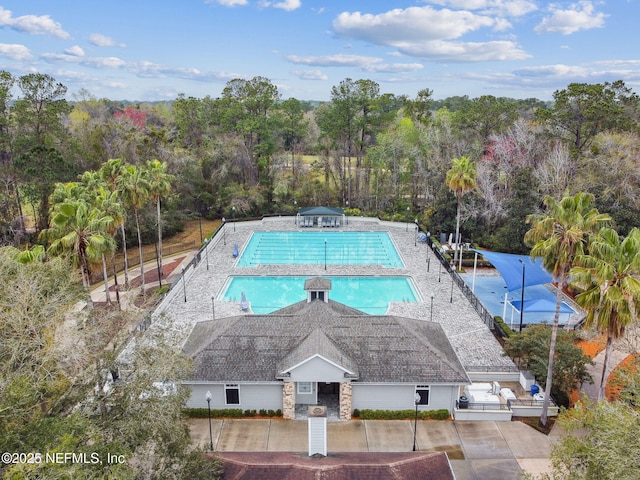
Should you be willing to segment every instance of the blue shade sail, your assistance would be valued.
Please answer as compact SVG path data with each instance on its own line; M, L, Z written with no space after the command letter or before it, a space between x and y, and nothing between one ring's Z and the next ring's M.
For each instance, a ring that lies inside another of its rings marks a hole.
M552 283L552 275L543 267L541 258L533 258L529 256L487 251L485 250L472 249L480 254L494 266L499 271L505 282L508 291L518 290L522 288L523 278L523 267L524 269L524 287L529 286Z

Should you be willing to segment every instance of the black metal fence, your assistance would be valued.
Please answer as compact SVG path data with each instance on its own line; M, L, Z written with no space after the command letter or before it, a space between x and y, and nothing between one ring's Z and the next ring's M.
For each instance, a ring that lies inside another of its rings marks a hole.
M493 316L482 304L478 298L456 271L454 267L452 267L448 260L437 247L435 243L431 246L435 255L449 274L452 276L453 280L472 305L484 323L494 332L496 327Z

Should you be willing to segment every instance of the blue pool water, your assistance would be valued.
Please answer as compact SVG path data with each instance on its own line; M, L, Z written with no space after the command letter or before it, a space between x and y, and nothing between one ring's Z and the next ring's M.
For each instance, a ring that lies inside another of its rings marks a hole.
M325 277L332 281L332 288L329 294L329 298L371 315L382 315L386 313L389 302L417 302L419 297L412 281L409 277L336 277ZM245 292L247 300L251 305L251 310L257 314L267 314L284 307L306 299L307 293L304 289L305 276L234 276L229 278L223 287L221 296L224 301L240 301L242 292Z
M503 316L505 296L507 288L502 276L480 276L476 275L474 292L486 309L494 316ZM556 295L543 285L525 287L525 301L536 299L544 299L555 305ZM523 324L553 323L555 311L545 312L525 312L523 314ZM520 312L508 305L505 322L515 328L519 327L520 317ZM560 325L567 323L571 314L576 313L563 301L560 319ZM521 290L517 289L508 293L508 300L520 302L521 298ZM473 282L473 274L461 274L462 279L471 287Z
M385 267L403 268L404 264L391 239L388 232L334 232L320 231L318 232L254 232L247 245L241 253L237 266L242 267L247 267L265 264L288 264L343 265L347 264L364 265L377 265Z

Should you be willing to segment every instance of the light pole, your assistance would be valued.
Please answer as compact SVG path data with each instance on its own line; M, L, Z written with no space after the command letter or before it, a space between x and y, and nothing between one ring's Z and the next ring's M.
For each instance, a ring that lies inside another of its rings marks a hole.
M417 246L417 241L418 231L419 229L417 217L414 221L415 223L415 233L414 242L414 246Z
M214 321L215 319L215 296L212 295L211 297L212 303L212 317Z
M413 449L414 453L416 450L416 442L417 424L418 410L418 406L421 400L421 398L420 394L416 392L414 396L415 409L414 428Z
M223 244L226 245L226 230L225 225L226 227L226 221L224 217L222 217L222 221L223 237Z
M408 206L406 210L407 212L407 216L406 231L408 231L409 219L410 207Z
M346 223L348 226L349 222L348 214L347 212L346 219ZM346 208L349 209L349 202L347 199L346 204Z
M205 396L208 406L208 419L209 423L210 443L210 451L213 451L212 426L211 428L211 412L210 403L212 399L212 395L210 391L207 391Z
M294 225L298 226L297 225L297 200L294 199Z
M522 265L522 279L521 298L520 319L519 331L521 334L522 330L523 324L524 300L525 277L525 263L521 260L523 259L519 259L519 261Z
M324 239L324 266L325 272L327 269L327 239Z
M186 288L185 277L185 267L182 267L182 276L183 288L184 298L184 302L187 302Z
M433 321L433 307L434 295L435 294L431 293L430 300L430 321Z
M439 284L441 281L441 276L442 262L439 262L439 266L438 279Z
M454 277L454 273L452 270L451 275L451 290L450 303L454 302L453 301L453 293Z
M209 270L209 266L208 251L208 246L209 240L207 239L205 239L204 247L205 249L206 263L206 267L207 271Z
M235 212L236 210L235 206L232 206L233 222L233 229L234 233L236 230L235 222L236 222L235 216Z

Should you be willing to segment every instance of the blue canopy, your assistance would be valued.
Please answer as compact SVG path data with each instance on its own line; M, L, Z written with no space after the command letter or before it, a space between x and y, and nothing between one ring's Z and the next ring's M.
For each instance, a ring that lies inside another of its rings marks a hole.
M505 282L508 291L518 290L522 288L523 270L524 267L524 287L528 286L551 283L553 278L550 273L542 267L542 258L535 258L525 255L518 255L475 249L472 249L479 253L495 267L499 271Z
M524 312L555 312L556 303L545 299L532 299L530 300L525 300L524 305ZM560 313L576 313L573 309L563 302L562 301L560 309ZM519 311L521 310L521 301L520 300L516 301L509 302Z

